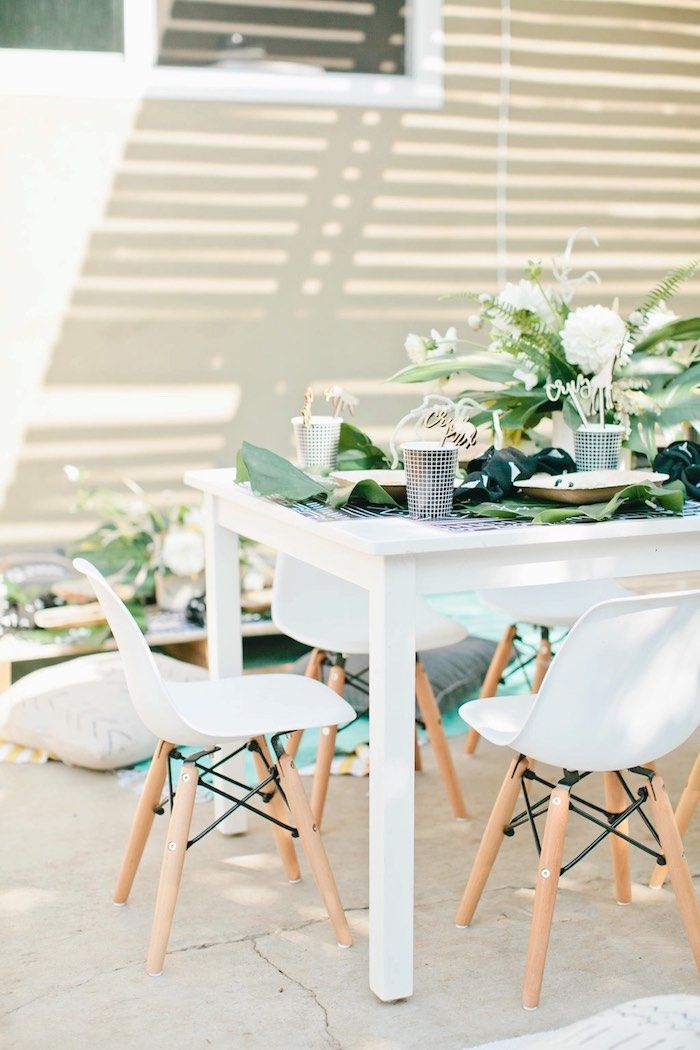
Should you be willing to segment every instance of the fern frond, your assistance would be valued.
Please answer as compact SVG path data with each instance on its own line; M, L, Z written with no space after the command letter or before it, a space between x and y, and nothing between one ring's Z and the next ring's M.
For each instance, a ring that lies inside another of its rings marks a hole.
M643 302L637 309L644 317L662 302L667 302L678 290L681 284L693 276L700 264L700 257L669 272L663 279L647 296Z

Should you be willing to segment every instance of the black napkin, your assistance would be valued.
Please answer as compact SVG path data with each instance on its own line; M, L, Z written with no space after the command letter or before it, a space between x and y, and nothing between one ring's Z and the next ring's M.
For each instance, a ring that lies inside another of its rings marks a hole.
M685 486L688 497L700 501L700 444L693 441L685 440L674 442L657 454L653 462L653 470L668 474L671 480L681 480Z
M553 475L574 472L576 468L573 458L562 449L549 447L529 456L517 449L509 447L500 450L490 447L482 456L472 461L470 473L455 492L454 503L491 501L500 502L516 493L514 485L515 480L526 480L538 473Z

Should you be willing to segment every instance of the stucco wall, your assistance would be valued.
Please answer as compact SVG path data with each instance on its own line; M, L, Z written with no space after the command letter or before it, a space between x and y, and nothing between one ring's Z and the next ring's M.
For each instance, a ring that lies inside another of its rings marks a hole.
M3 129L0 347L0 427L2 445L0 549L55 544L85 529L70 513L72 492L60 469L67 462L90 468L98 482L129 474L150 489L177 488L187 467L229 463L242 437L285 451L290 447L289 421L308 383L342 382L361 396L359 420L381 438L416 395L415 389L388 387L382 380L402 364L405 333L464 322L465 306L437 300L442 292L495 286L499 264L512 276L530 256L552 257L576 226L590 225L601 238L601 250L582 249L581 266L595 265L605 280L602 296L630 306L665 269L697 253L700 183L698 163L700 9L696 4L598 3L593 0L513 0L507 127L498 117L504 107L500 3L445 3L446 101L440 112L218 103L5 98L0 105ZM682 309L698 308L697 281L678 302ZM507 235L507 256L496 253L498 218Z

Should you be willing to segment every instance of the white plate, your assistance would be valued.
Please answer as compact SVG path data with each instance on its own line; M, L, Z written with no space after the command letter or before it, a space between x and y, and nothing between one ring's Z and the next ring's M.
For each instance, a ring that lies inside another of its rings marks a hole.
M557 503L580 505L607 501L624 488L637 484L659 484L669 479L669 475L648 470L619 470L581 471L555 476L543 474L534 475L531 479L515 481L514 484L524 495Z

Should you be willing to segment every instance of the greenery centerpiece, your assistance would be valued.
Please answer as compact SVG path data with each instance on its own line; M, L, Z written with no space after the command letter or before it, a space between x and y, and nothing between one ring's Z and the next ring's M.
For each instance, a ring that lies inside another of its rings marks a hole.
M551 277L545 278L541 262L530 262L521 281L507 283L497 294L466 292L463 297L474 301L477 308L467 321L473 333L487 332L487 347L473 339L459 339L453 327L443 336L433 329L428 337L410 333L404 345L412 363L391 378L406 383L442 380L458 375L482 382L478 386L467 385L460 395L478 402L484 410L471 416L475 425L493 424L498 440L505 431L511 444L532 431L542 420L560 412L571 430L593 425L620 424L624 428L625 446L654 460L659 434L681 424L700 421L700 317L681 319L668 306L681 284L697 271L699 259L670 271L626 317L620 313L617 299L609 306L598 304L575 307L572 302L579 288L601 283L594 270L574 277L572 256L577 237L590 231L581 228L570 237L561 260L553 262Z
M199 508L188 504L172 502L165 493L154 499L149 499L141 487L131 479L123 478L123 488L87 487L83 485L84 473L69 465L65 471L70 480L79 483L75 510L91 512L101 520L98 526L75 546L73 553L80 553L94 560L103 571L133 585L136 594L147 598L155 592L158 605L165 610L182 611L192 598L204 594L204 540Z

